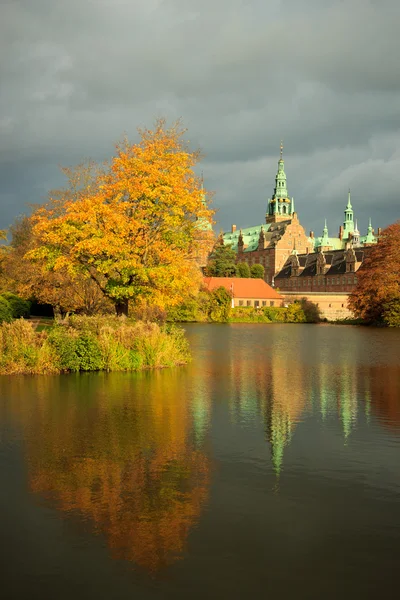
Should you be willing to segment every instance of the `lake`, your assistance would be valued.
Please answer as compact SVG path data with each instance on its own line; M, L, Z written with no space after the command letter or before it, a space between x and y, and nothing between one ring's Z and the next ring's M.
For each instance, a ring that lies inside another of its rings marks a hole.
M185 326L193 350L193 362L186 367L155 372L0 378L0 568L3 599L116 599L285 598L324 599L392 598L397 581L400 552L400 331L335 325L301 325L195 324Z

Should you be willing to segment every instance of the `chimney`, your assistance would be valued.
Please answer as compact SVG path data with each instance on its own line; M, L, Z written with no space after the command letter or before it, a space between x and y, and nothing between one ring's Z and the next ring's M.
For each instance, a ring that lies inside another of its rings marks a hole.
M236 226L234 223L231 227L231 233L237 232L236 231Z
M343 226L341 225L339 229L339 239L342 240L343 238Z
M382 228L380 227L378 227L377 232L378 237L381 236L382 232Z
M309 237L312 239L314 239L314 232L312 231L310 231Z

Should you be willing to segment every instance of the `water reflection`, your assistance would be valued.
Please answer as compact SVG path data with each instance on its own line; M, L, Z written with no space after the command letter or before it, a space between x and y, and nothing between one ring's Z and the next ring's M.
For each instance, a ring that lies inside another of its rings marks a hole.
M301 439L312 460L318 446L307 448L308 435L317 432L322 440L328 431L339 437L342 447L350 448L357 428L388 430L391 434L400 432L400 367L390 359L400 347L398 338L388 355L383 345L374 346L376 354L367 354L357 332L347 329L345 344L340 330L308 327L232 328L197 326L188 331L194 350L194 362L187 368L153 373L0 379L0 426L11 420L15 429L22 431L30 488L33 493L45 497L62 512L81 516L105 537L114 557L129 560L153 573L185 556L190 532L199 524L210 501L211 465L219 460L251 461L245 454L253 438L262 437L262 459L269 455L269 472L274 482L281 481L287 468L297 468L289 449L295 447L294 440ZM226 443L222 459L215 449L220 439L229 440L234 430L233 446ZM245 448L240 458L235 453L237 441ZM319 335L326 335L323 341L314 339Z
M114 557L127 559L153 572L183 556L188 532L197 522L207 500L210 477L210 463L198 443L207 426L206 404L199 389L192 415L190 405L184 401L184 390L179 386L176 372L134 376L124 375L51 378L37 378L29 380L29 400L23 403L17 399L27 395L27 380L17 379L8 382L9 410L24 428L31 491L47 496L61 510L70 513L75 511L94 524L97 531L105 534Z
M342 433L343 444L347 445L353 431L362 418L368 425L373 414L381 425L385 420L393 430L400 426L400 367L396 358L400 353L400 335L387 337L386 331L331 327L275 327L239 326L228 328L210 341L206 332L209 346L203 347L202 360L203 378L205 372L214 398L227 400L232 422L246 429L254 429L261 421L264 425L274 472L279 475L283 467L285 449L289 447L298 424L309 418L319 418L321 424L339 423ZM363 340L366 335L373 339Z

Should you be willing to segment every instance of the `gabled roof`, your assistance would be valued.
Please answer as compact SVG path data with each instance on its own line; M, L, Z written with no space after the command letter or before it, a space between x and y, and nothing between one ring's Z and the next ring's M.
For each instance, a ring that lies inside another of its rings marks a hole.
M263 279L223 277L205 277L203 280L204 286L210 291L214 290L220 287L224 287L227 291L232 292L233 297L256 299L277 299L281 300L284 298L270 286Z
M346 251L342 249L340 250L328 250L323 253L328 270L325 272L325 276L327 276L346 273ZM298 258L300 266L304 266L303 270L299 273L298 277L314 277L317 273L317 259L320 252L315 252L313 253L298 255ZM279 273L275 277L275 279L291 278L290 258L289 258ZM365 249L358 249L355 251L357 261L361 263L365 255Z
M274 280L276 280L282 278L289 278L291 275L291 265L286 265L288 266L284 266L280 272L276 275L275 274Z

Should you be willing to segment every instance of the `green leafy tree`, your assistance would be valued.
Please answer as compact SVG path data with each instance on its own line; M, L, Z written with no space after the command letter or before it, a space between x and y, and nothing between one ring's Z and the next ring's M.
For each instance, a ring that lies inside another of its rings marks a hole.
M244 262L241 262L236 265L237 272L237 276L241 278L250 278L251 276L250 268L248 264Z
M383 307L382 320L385 325L391 327L400 327L400 296L393 296L388 302L384 303Z
M231 245L226 245L218 243L214 248L207 265L206 270L206 275L216 277L232 277L236 276L236 252L232 249Z
M229 293L225 288L221 286L211 292L210 304L209 311L209 317L211 321L222 322L228 321L230 315L231 309L231 297Z
M265 270L262 264L253 264L251 268L251 277L253 278L260 279L264 279Z

